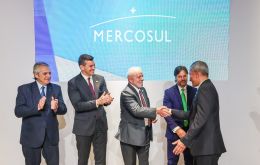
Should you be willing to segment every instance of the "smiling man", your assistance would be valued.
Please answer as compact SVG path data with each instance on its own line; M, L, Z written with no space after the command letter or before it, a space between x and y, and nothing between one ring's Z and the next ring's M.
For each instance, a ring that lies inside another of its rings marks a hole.
M176 83L176 84L168 89L166 89L164 94L163 105L168 107L169 108L173 109L177 109L181 111L188 112L190 109L192 102L193 99L196 93L196 88L193 87L189 85L187 85L188 75L188 71L186 67L184 66L177 66L174 71L174 75ZM171 142L175 141L184 136L189 127L189 121L187 120L182 120L178 119L173 116L167 116L169 117L165 117L167 124L166 134L165 135L167 139L167 151L168 165L177 165L179 160L179 155L176 155L172 153L174 146ZM191 155L189 149L186 149L183 153L184 155L185 165L191 165L193 164L193 160Z
M40 165L41 161L41 151L48 165L59 165L59 153L58 144L59 138L58 123L56 115L62 115L66 113L67 109L65 105L63 100L60 86L50 83L51 77L51 72L47 63L41 62L36 62L33 68L33 74L36 81L31 83L22 85L23 86L18 87L18 94L16 99L15 114L18 118L22 117L22 127L20 141L22 145L22 149L25 159L25 165Z
M140 67L131 67L128 71L128 83L124 90L121 93L120 101L121 115L121 120L119 126L118 132L115 137L120 141L121 151L123 156L124 164L127 165L136 165L136 155L138 155L139 165L148 165L149 155L150 142L152 139L152 122L156 117L157 114L164 117L170 114L168 110L163 106L155 108L151 108L149 99L146 91L143 85L144 78L142 71Z
M95 165L106 165L106 156L107 134L107 129L108 129L106 113L104 107L105 106L110 104L113 100L108 91L104 77L100 75L94 74L95 70L95 66L94 57L90 55L86 54L82 54L79 58L78 63L81 71L78 75L71 79L68 83L68 94L71 102L75 110L75 115L73 128L73 132L76 136L77 145L78 153L78 165L87 165L91 146L93 144L95 159Z

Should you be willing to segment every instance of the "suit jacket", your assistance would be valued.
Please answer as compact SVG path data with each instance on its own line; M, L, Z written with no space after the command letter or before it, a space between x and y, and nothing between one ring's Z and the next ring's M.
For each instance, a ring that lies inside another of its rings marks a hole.
M176 109L182 111L183 111L183 106L181 97L178 86L177 84L170 88L165 90L163 102L163 105L166 106L171 109ZM172 130L177 126L179 126L185 130L185 131L189 128L185 128L183 122L185 120L181 120L177 118L173 115L170 116L166 117L165 118L165 119L167 123L167 127L165 136L169 139L173 140L176 139ZM191 108L192 101L196 93L197 89L188 85L187 86L187 103L188 111L190 111L190 106Z
M149 127L145 126L144 118L149 118L153 119L156 118L156 109L154 108L149 108L150 106L149 98L148 97L145 88L141 88L141 91L142 90L147 107L142 107L138 92L136 91L132 85L128 84L125 88L121 93L120 100L121 116L121 120L119 126L118 132L115 137L122 142L128 144L136 146L143 146L147 145L147 131L149 131L149 135L150 135L148 140L152 140L152 127Z
M50 83L47 86L46 98L46 102L43 110L38 111L38 103L41 97L40 92L38 86L36 82L31 82L33 83L26 84L18 87L18 93L16 99L15 114L18 118L22 117L22 126L21 131L20 142L23 146L30 147L39 147L43 144L46 134L52 144L53 145L57 145L59 140L58 122L56 116L57 114L61 115L66 113L67 111L66 105L64 103L60 86ZM56 113L51 110L51 97L58 99L58 109Z
M189 147L193 156L220 154L226 151L223 140L220 128L219 113L219 100L217 91L215 87L212 82L208 79L201 84L193 101L190 113L185 113L181 111L172 110L173 115L180 118L190 118L190 127L185 137L181 139L182 142L188 147Z
M95 92L96 97L93 96L91 92L87 82L81 74L80 74L72 78L68 83L68 94L71 102L75 110L75 113L73 129L73 133L77 135L85 136L89 136L93 135L95 129L96 123L96 122L100 122L101 127L102 131L107 131L108 125L107 127L107 122L106 113L103 106L96 107L96 99L100 97L103 93L104 92L108 92L106 85L106 83L104 77L95 74L92 76L93 80L93 85Z

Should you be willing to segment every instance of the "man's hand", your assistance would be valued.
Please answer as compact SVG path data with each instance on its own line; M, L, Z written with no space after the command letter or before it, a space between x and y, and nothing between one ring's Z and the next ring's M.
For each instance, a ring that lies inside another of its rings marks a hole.
M182 128L178 128L180 129L177 129L175 133L177 134L179 138L181 138L185 136L186 134L186 133Z
M38 105L38 111L42 110L44 106L46 101L46 97L44 96L39 100Z
M52 97L51 100L51 110L54 110L52 111L57 112L58 108L58 99L54 99L54 97Z
M104 92L96 101L96 103L98 106L106 104L111 104L111 102L112 102L114 98L112 97L111 97L110 93L108 93Z
M156 108L156 113L160 115L162 117L166 117L171 115L171 113L167 107L163 106Z
M186 146L179 140L176 141L171 144L176 145L174 149L173 148L173 153L176 155L178 155L184 151L186 147Z

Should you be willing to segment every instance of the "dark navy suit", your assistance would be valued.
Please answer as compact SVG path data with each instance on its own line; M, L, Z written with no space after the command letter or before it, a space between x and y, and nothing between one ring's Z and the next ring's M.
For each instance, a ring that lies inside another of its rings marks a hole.
M59 161L58 145L59 139L58 122L56 116L57 114L61 115L66 113L67 111L66 105L65 105L63 100L60 86L50 83L47 86L46 101L43 110L38 111L38 103L41 97L41 95L36 81L31 83L23 85L18 87L18 92L16 100L15 114L18 118L22 117L22 126L21 131L20 142L22 145L25 158L26 164L32 164L36 165L40 164L41 150L43 148L46 146L55 146L55 148L50 150L47 149L43 151L43 155L45 158L48 164L57 164ZM58 99L58 109L56 113L51 110L51 97ZM56 156L51 156L53 150L55 150ZM33 150L37 148L37 151Z
M179 126L186 131L188 130L188 127L184 127L183 120L176 119L174 116L170 116L165 118L165 119L167 123L167 127L165 136L166 136L168 144L167 143L167 147L168 165L177 165L179 158L179 156L174 155L172 151L173 151L174 145L173 147L172 143L180 138L176 135L178 134L173 133L173 129L178 126ZM176 109L183 111L183 108L181 96L179 90L178 85L175 85L170 88L165 90L163 102L163 105L169 107L167 108ZM196 88L190 87L192 86L187 85L187 102L188 112L191 106L192 102L192 101L196 93ZM192 157L188 149L186 149L184 153L185 164L187 165L192 164Z

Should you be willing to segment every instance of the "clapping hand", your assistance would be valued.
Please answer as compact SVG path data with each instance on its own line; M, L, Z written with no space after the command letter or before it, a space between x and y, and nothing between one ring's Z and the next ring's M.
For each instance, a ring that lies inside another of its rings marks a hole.
M110 102L112 102L114 98L112 97L110 93L106 92L105 92L96 100L98 106L99 105L108 105L112 103Z
M54 98L52 95L51 102L51 110L54 110L52 111L57 112L58 108L58 99L54 99Z
M42 110L44 107L46 101L46 97L44 96L39 100L38 105L38 111Z

